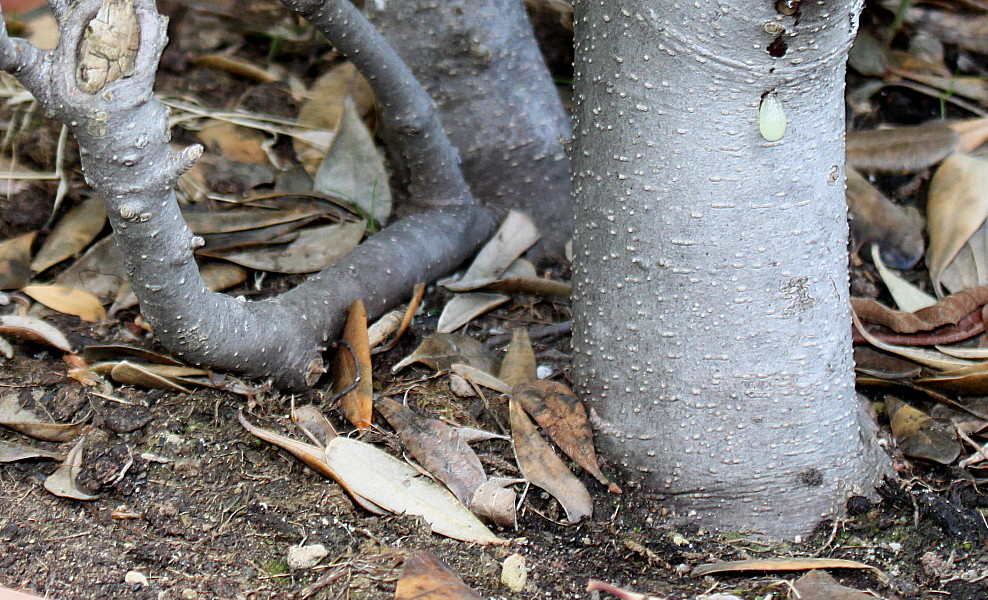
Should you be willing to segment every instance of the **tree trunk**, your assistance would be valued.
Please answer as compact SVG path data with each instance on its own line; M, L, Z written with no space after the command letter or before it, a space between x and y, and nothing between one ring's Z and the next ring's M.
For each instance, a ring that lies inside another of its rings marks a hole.
M848 494L869 492L887 466L855 397L851 357L844 187L844 64L860 10L860 0L820 3L729 0L718 4L619 0L606 2L576 1L576 121L573 160L577 230L574 240L574 369L577 385L599 417L603 449L648 491L665 498L676 514L710 528L752 530L780 536L809 532L820 518L838 512ZM760 133L759 108L781 105L789 125L777 141L779 121L768 113L765 134Z
M569 166L561 141L570 135L570 123L535 41L521 0L394 0L379 3L367 2L366 13L392 44L436 102L447 134L461 155L463 173L476 199L502 213L513 207L527 212L537 224L544 238L536 248L536 257L559 258L572 232Z

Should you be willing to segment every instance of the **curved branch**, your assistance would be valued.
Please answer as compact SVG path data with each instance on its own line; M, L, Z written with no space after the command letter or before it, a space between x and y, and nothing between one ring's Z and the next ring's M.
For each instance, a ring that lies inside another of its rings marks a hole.
M440 207L396 222L302 285L276 299L249 303L207 290L192 254L203 242L185 224L174 195L175 181L202 154L200 145L176 151L168 145L167 108L154 98L152 88L160 54L166 42L166 19L157 14L153 0L79 0L68 10L57 10L61 38L54 52L42 53L23 41L0 36L0 67L12 72L35 95L48 113L70 126L79 143L81 160L87 181L103 199L143 313L164 345L192 362L272 379L283 388L299 389L312 385L324 369L321 354L328 340L338 334L346 309L355 298L363 299L373 317L401 301L418 281L431 281L459 265L494 231L493 216L474 204L455 166L455 152L443 136L433 136L427 124L438 119L430 109L408 122L421 129L405 147L421 167L425 203ZM439 156L445 162L442 169L425 168ZM415 80L406 80L405 87L416 88ZM97 32L111 32L102 39ZM392 101L405 97L397 92Z
M431 98L390 44L349 0L281 0L284 5L304 18L319 31L354 64L370 85L380 106L381 119L390 125L381 130L388 148L399 153L399 167L407 170L408 188L414 204L431 207L475 202L461 171L458 152L445 134L437 111Z

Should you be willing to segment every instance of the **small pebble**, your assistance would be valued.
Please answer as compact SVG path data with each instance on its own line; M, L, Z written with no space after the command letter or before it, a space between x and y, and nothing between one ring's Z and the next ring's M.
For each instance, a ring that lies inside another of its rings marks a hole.
M449 379L450 389L456 396L465 398L476 396L476 392L468 381L459 375L454 374L450 374Z
M502 564L501 578L501 582L513 592L520 592L525 586L527 579L527 570L525 564L525 558L521 555L516 553L507 557Z
M321 544L314 544L306 546L293 546L289 548L287 556L287 564L289 568L297 570L300 569L308 569L314 567L324 558L328 555L327 549Z
M142 586L148 586L149 582L146 576L140 572L131 570L127 572L124 579L125 583L132 584L138 584Z
M541 380L551 376L554 371L553 368L547 365L539 365L536 370L537 377Z

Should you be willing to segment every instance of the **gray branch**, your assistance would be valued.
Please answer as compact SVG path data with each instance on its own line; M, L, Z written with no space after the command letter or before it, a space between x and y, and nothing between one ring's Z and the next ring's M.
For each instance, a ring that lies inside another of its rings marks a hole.
M431 281L458 266L493 232L494 218L474 203L456 167L456 153L438 126L438 119L411 75L376 76L371 64L365 74L380 88L392 88L386 95L391 115L408 123L406 151L419 177L421 202L433 209L398 221L298 288L270 301L248 302L208 291L201 278L192 252L203 243L184 223L173 190L179 176L192 166L203 150L196 145L177 152L168 145L167 108L154 98L152 88L160 54L166 43L166 19L157 14L153 0L80 0L68 7L60 0L54 6L61 33L57 49L43 53L26 42L0 34L0 67L14 74L52 116L69 126L79 143L82 165L88 182L103 199L142 312L163 344L192 362L274 380L281 388L300 389L313 384L324 369L321 353L340 328L345 311L354 299L364 299L372 318L402 300L416 282ZM349 52L364 57L378 57L381 50L363 45L379 41L355 25ZM112 29L117 45L109 45L94 34ZM380 70L398 69L386 61ZM366 65L382 58L354 62Z

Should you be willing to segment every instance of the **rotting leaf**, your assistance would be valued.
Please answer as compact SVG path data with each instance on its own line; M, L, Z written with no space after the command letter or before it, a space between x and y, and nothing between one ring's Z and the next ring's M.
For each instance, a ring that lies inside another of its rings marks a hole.
M514 386L539 380L536 373L536 358L529 337L527 328L514 328L512 332L512 337L501 365L498 375L500 379L510 386Z
M344 343L339 344L333 360L332 370L334 374L332 388L335 394L343 394L340 400L340 408L345 418L359 430L368 429L372 424L373 394L372 367L365 309L362 301L356 300L351 304L344 328L342 339Z
M600 470L593 443L593 435L584 406L569 387L557 382L543 380L516 385L512 391L512 396L535 420L549 435L562 451L609 489L613 493L621 493L620 487L608 480Z
M0 289L8 290L21 288L30 281L31 273L30 267L31 257L31 247L37 232L31 232L0 242Z
M517 494L509 486L524 482L524 480L518 479L493 478L480 486L475 492L469 504L471 511L478 516L505 527L515 526L516 516Z
M799 595L800 600L875 600L875 596L840 584L828 573L822 570L811 570L793 583L792 587Z
M897 439L899 450L906 456L930 461L946 465L952 464L961 453L962 447L953 428L948 424L936 421L921 411L891 397L886 405L892 424L892 430Z
M352 493L349 487L342 481L334 470L330 468L325 459L325 448L321 448L316 445L298 441L283 435L250 424L240 410L237 417L241 424L249 433L262 440L277 446L288 452L300 460L307 466L324 476L335 481L347 490L358 504L373 514L378 515L386 515L388 511L375 503L357 494Z
M392 368L392 372L396 372L413 363L419 362L439 371L449 370L454 363L465 364L491 374L497 369L497 360L491 352L480 342L464 335L435 333L424 338L418 347L408 356L400 361Z
M894 174L904 174L913 173L937 164L953 152L958 145L959 136L945 121L935 121L916 126L909 126L863 131L855 131L847 133L847 166L863 172L870 172Z
M432 553L428 551L420 551L412 554L406 559L397 583L394 600L482 600L482 597L469 588L464 582Z
M535 225L525 213L513 210L508 213L494 237L481 249L461 279L442 284L452 291L468 291L495 280L519 257L539 239L540 235Z
M63 462L44 482L45 489L56 496L85 501L97 500L99 496L90 495L77 487L76 479L82 467L83 447L86 437L82 435Z
M73 423L57 423L49 421L42 421L32 412L22 407L17 394L7 394L0 397L0 425L38 439L56 442L65 442L70 441L77 437L85 428L88 417Z
M765 559L730 561L703 564L696 566L689 575L694 578L716 573L751 571L764 571L768 572L787 571L799 571L817 569L832 569L836 568L869 570L873 572L883 581L887 581L888 577L878 568L857 561L841 559L821 558L782 558L778 559Z
M0 440L0 463L6 463L29 459L45 459L64 460L65 456L64 454L53 452L43 449L25 445L12 443Z
M508 542L497 537L451 493L431 480L419 474L414 468L371 445L350 438L338 437L329 442L325 450L326 464L336 474L339 482L353 495L358 495L396 514L421 516L430 526L433 532L456 539L483 544L503 544Z
M592 515L593 509L593 501L588 491L579 480L574 476L541 436L517 400L513 397L509 403L510 418L513 442L518 465L522 473L529 482L547 492L558 500L566 512L568 522L574 524Z
M438 320L437 333L451 333L469 323L475 318L510 300L509 296L500 294L481 292L455 294L445 306Z
M57 223L31 263L31 272L39 273L60 262L73 256L87 247L105 227L106 213L102 200L97 197L92 197L72 207Z
M107 315L99 299L94 295L87 291L59 285L30 285L21 289L22 292L50 309L63 313L76 316L86 322L97 322L105 320Z
M392 203L388 174L381 155L374 143L373 137L367 128L357 110L353 99L348 96L344 99L342 113L327 154L316 172L313 189L317 192L342 196L356 205L379 226L383 226L391 215Z
M926 261L935 290L939 295L943 289L941 280L944 271L962 248L982 225L988 215L988 161L962 154L955 154L946 159L936 172L931 182L928 196L927 211L929 242Z
M301 230L297 239L289 243L275 246L233 251L207 251L200 254L226 260L250 268L265 271L281 273L309 273L323 270L358 245L364 233L366 226L365 222L345 222Z
M894 310L870 298L852 298L852 306L857 317L865 322L884 326L898 333L906 334L933 330L946 325L955 325L966 316L988 304L988 286L966 290L943 298L934 305L912 312Z
M32 342L44 344L67 353L72 352L72 347L63 333L57 328L42 320L33 317L12 315L2 315L0 319L0 334L5 335Z
M463 504L468 505L478 489L487 482L487 476L478 456L461 437L458 431L437 420L419 415L407 407L387 397L380 397L376 403L377 409L395 430L402 444L423 467L445 485Z
M849 220L855 247L859 248L868 244L880 246L882 259L888 264L897 268L911 268L922 258L925 247L923 237L923 220L914 208L904 208L895 204L853 169L846 169L847 184L846 195L850 218Z

